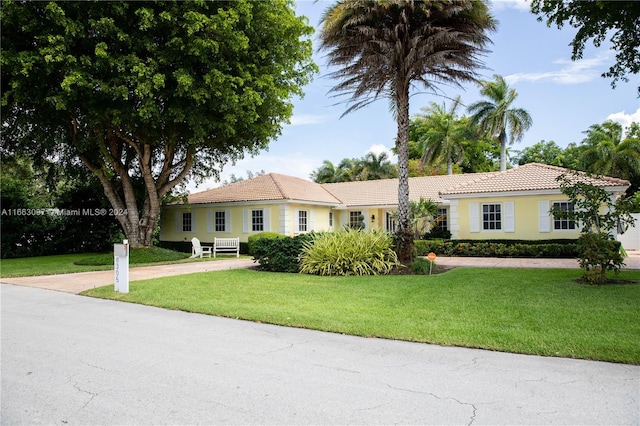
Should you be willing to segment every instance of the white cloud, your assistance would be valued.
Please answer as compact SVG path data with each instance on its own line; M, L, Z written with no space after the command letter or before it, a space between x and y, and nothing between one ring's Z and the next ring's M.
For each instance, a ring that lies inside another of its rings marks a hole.
M494 10L515 9L529 12L530 8L530 4L529 0L492 0L491 5Z
M599 69L600 65L608 61L609 52L602 52L595 57L576 61L558 60L553 63L563 65L560 69L545 72L533 73L518 73L509 75L504 78L508 84L514 84L521 81L535 82L540 81L551 81L560 84L578 84L588 82L597 79L601 73Z
M620 123L624 128L628 127L632 122L640 123L640 107L636 111L630 114L626 114L624 111L615 113L609 115L606 119L609 120Z
M293 126L310 125L315 124L319 124L323 123L327 121L327 117L320 115L302 114L297 115L293 115L290 120L290 125Z
M391 149L382 144L375 144L370 146L365 155L370 152L372 152L376 155L380 155L381 153L386 152L388 156L388 158L392 163L396 163L397 161L397 157L391 150Z

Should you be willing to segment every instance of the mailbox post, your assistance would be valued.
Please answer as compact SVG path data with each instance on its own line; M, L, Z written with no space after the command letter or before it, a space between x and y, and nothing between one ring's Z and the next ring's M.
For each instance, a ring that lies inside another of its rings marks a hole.
M123 244L114 244L114 291L118 292L127 293L129 292L129 249L128 240L123 240Z

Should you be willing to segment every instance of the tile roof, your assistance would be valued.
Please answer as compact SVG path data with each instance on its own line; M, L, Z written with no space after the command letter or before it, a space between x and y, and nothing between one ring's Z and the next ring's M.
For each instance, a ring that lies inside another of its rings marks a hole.
M338 200L328 192L321 185L311 181L281 174L270 173L250 179L237 182L228 185L189 195L188 199L190 204L218 203L231 202L256 201L287 200L306 201L324 203L339 204Z
M338 205L349 207L380 206L396 206L398 201L398 179L391 179L322 184L318 184L311 181L281 174L271 173L247 180L189 195L188 199L190 204L287 200ZM417 177L409 179L410 200L417 201L421 197L442 203L457 195L552 190L559 189L558 175L569 173L568 169L536 163L531 163L501 172L495 172ZM608 177L590 177L580 172L579 179L601 187L625 188L629 186L629 181Z
M361 181L323 184L323 186L344 204L349 207L362 206L379 206L398 205L398 179L385 179L381 180ZM439 196L440 192L457 185L479 179L483 176L494 173L479 173L475 174L440 175L434 176L409 178L409 197L411 201L417 201L422 197L439 203L446 202Z
M537 163L530 163L502 172L486 173L478 179L460 184L454 187L441 191L441 195L447 198L448 195L515 192L559 189L560 185L556 179L564 173L571 179L575 179L601 187L629 187L629 182L625 180L611 177L593 177L579 171L576 175L569 174L569 169Z

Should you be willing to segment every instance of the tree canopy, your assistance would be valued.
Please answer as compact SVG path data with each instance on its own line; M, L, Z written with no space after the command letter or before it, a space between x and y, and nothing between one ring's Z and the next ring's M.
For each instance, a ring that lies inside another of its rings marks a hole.
M596 47L600 46L603 41L608 37L612 47L616 52L616 62L601 77L612 78L612 87L616 87L617 80L628 81L627 74L640 74L640 2L634 0L628 1L578 0L560 1L556 0L531 0L531 11L538 16L538 20L542 21L545 17L548 27L554 24L560 29L566 22L578 30L571 43L572 49L572 60L578 60L582 58L586 43L591 39ZM637 92L640 97L640 85Z
M313 30L304 18L296 17L290 0L275 0L268 2L239 1L73 2L22 2L7 0L2 3L2 100L3 147L10 152L26 152L72 163L80 161L98 177L113 208L127 214L116 216L132 246L148 246L157 223L162 197L186 178L200 179L217 175L224 164L264 148L279 134L292 113L291 96L302 95L302 89L316 69L312 61L311 35ZM136 181L141 184L142 191L135 191Z

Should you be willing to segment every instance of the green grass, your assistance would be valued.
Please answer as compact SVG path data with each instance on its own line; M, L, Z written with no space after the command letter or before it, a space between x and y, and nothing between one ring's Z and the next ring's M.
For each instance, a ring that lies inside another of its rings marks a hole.
M211 272L132 282L128 294L114 293L112 286L90 290L82 294L186 311L363 336L378 337L549 356L556 356L640 364L640 284L593 286L581 284L574 280L581 275L579 270L537 270L481 268L457 268L443 274L424 276L324 277L297 274L282 274L242 270ZM624 271L619 278L640 281L640 271Z
M107 270L113 269L113 252L107 253L91 253L47 256L10 259L1 259L0 264L0 278L27 276L47 275L80 272ZM188 259L189 254L172 251L156 247L149 249L131 249L130 254L130 263L131 267L155 264L182 263L191 262L212 261L216 259L206 258ZM232 256L218 255L218 259L224 259Z

